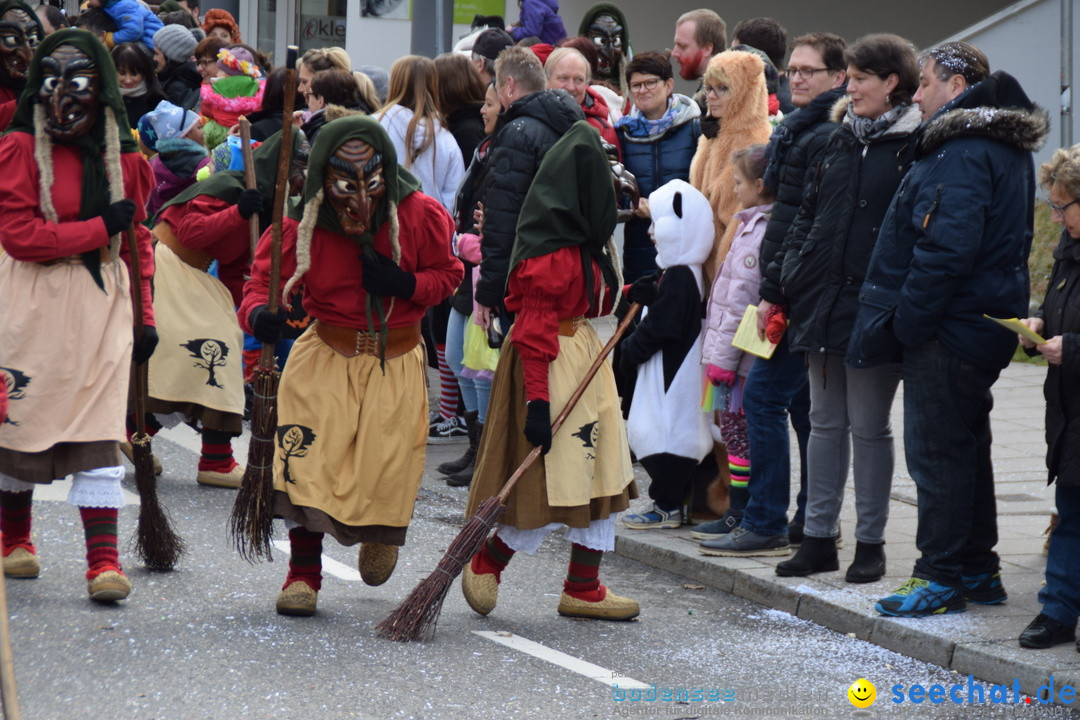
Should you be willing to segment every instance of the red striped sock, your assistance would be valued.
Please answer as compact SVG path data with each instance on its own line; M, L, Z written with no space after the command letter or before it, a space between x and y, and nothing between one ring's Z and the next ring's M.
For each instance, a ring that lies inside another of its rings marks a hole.
M445 359L445 345L437 345L436 350L440 382L440 391L439 412L442 419L448 419L457 415L458 403L458 385L457 380Z
M86 576L88 580L108 570L122 570L118 555L117 542L117 528L118 510L114 508L80 507L80 514L82 519L86 541L88 571Z
M473 557L471 567L475 574L494 574L497 582L501 582L501 572L505 569L515 552L510 548L495 534L486 541L479 552Z
M222 473L230 473L238 464L234 458L231 443L232 436L226 432L203 429L202 434L202 450L198 466L198 471L210 471Z
M574 543L572 547L567 577L564 581L564 591L572 597L589 602L600 602L606 595L606 588L598 582L599 568L603 555L603 551L593 550L581 545Z
M33 491L24 492L0 492L0 529L3 557L7 556L17 547L23 547L32 553L36 553L31 539L32 505Z
M321 565L322 545L324 533L311 531L299 526L289 530L290 549L289 570L282 590L297 579L304 582L317 592L321 589Z

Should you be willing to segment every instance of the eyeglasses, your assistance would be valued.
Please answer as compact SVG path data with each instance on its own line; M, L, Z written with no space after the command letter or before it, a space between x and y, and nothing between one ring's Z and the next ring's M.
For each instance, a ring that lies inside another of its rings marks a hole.
M1074 204L1080 203L1080 199L1074 199L1074 200L1062 206L1055 205L1054 203L1049 200L1045 200L1046 204L1050 208L1052 212L1055 212L1062 216L1064 216L1066 210Z
M661 81L659 77L630 84L629 88L632 93L638 93L646 91L653 91Z
M801 68L787 67L787 73L790 79L796 76L805 81L810 81L817 72L831 72L830 68Z
M706 96L714 95L718 97L722 94L726 93L730 90L728 86L716 86L706 85L704 88L704 92Z

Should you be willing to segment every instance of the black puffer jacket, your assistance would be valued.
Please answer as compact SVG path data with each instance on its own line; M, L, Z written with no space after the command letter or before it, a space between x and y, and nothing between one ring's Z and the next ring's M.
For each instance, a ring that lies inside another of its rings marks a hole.
M839 125L831 120L831 111L836 102L844 96L844 87L821 93L804 107L785 117L771 137L767 151L769 162L765 177L766 186L777 194L761 245L759 256L762 275L759 292L761 297L771 303L781 305L788 303L779 285L783 256L780 252L786 235L795 218L803 199L806 178L811 168L816 166L828 142L829 136Z
M446 126L454 137L462 153L463 164L468 165L472 158L477 147L486 138L481 111L482 104L468 104L460 107L446 115Z
M914 158L913 136L921 121L918 105L910 105L887 134L864 146L855 136L847 123L834 130L817 168L813 171L804 200L782 248L781 286L789 304L789 341L792 351L845 355L858 304L858 296L881 225L896 190ZM832 118L839 123L849 102L846 98L835 105Z
M166 98L175 105L183 108L197 111L200 103L200 87L202 83L202 77L195 65L192 61L181 63L170 60L159 74L158 78Z
M519 213L526 194L545 154L576 121L584 119L583 112L575 100L563 90L548 90L530 94L515 100L500 118L486 162L487 168L479 187L484 207L484 238L481 246L483 257L480 276L475 292L476 302L489 307L500 306L503 299Z
M1049 482L1056 480L1065 487L1080 487L1080 242L1063 231L1060 243L1054 252L1055 262L1052 270L1045 301L1038 314L1044 321L1043 338L1062 336L1062 365L1050 365L1044 387L1044 395L1046 400L1045 425Z

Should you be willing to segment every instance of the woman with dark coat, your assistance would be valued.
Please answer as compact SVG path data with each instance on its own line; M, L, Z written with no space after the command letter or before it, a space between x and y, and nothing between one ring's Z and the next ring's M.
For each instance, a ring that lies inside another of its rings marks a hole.
M438 82L438 106L446 120L446 126L457 142L461 150L463 161L467 166L472 159L477 147L486 136L484 120L480 113L485 100L485 87L469 60L462 55L444 54L434 59Z
M627 66L626 79L634 105L628 114L619 119L616 126L623 151L623 164L635 176L642 199L672 179L688 180L692 161L701 132L700 109L690 98L673 92L674 83L670 62L662 53L647 52L637 55ZM650 221L647 202L642 202L633 218L626 223L623 256L624 280L632 282L643 276L657 272L656 248L649 236Z
M247 115L251 128L252 139L261 142L282 129L283 123L283 113L285 94L284 88L285 68L279 67L271 72L267 79L260 109ZM295 90L294 107L302 107L304 100L299 91Z
M894 463L890 411L900 378L899 358L870 368L846 367L844 361L858 303L858 294L883 220L897 188L914 157L914 136L921 122L919 107L910 101L919 84L916 55L907 41L895 35L879 34L864 37L847 50L847 97L834 107L833 121L842 123L831 136L816 171L808 175L806 195L782 248L781 284L790 304L789 344L793 352L806 352L811 399L806 512L803 543L795 557L776 566L779 576L800 576L839 569L836 547L839 515L852 455L857 515L855 560L844 577L849 582L873 582L884 576L884 535Z
M1024 319L1024 324L1047 341L1038 345L1021 336L1020 341L1030 354L1039 353L1048 360L1049 368L1044 387L1048 482L1057 481L1055 496L1059 520L1051 535L1046 565L1045 585L1037 595L1043 609L1018 638L1021 647L1044 648L1076 640L1075 630L1080 612L1080 577L1075 568L1075 559L1080 551L1080 144L1067 149L1060 149L1040 168L1040 184L1048 190L1052 219L1063 226L1060 242L1054 252L1055 263L1052 269L1045 301L1035 316Z

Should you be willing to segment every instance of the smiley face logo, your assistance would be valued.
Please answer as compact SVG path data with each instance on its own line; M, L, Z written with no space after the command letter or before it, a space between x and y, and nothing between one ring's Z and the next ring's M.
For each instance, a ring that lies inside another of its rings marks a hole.
M876 689L874 685L864 678L860 678L849 687L847 692L848 698L852 705L863 710L873 704L876 698Z

